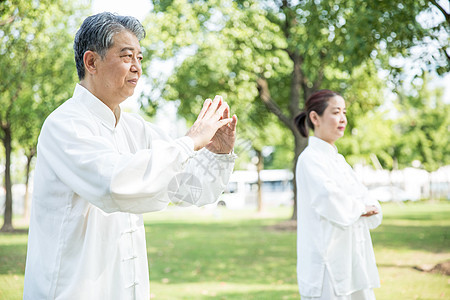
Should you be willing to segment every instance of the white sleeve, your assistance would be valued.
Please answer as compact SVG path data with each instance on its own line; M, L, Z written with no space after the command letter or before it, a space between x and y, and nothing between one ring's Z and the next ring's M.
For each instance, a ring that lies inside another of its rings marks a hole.
M349 226L355 223L360 217L364 211L365 206L361 198L355 197L346 190L342 188L342 184L332 179L328 172L327 168L324 163L314 158L310 158L305 157L300 165L300 176L304 176L303 180L308 186L310 201L312 208L323 218L339 226Z
M175 140L154 140L150 149L139 150L135 153L119 153L108 139L95 133L95 123L86 118L78 118L74 120L63 120L64 115L47 119L43 128L39 139L38 154L48 161L57 177L75 193L106 212L114 212L119 211L135 213L142 213L164 209L170 201L167 191L168 184L178 173L182 172L186 162L194 155L192 139L185 137Z
M202 150L198 151L196 155L190 158L185 170L183 176L178 175L181 179L179 183L177 197L172 197L172 201L177 200L182 202L181 205L192 204L198 206L209 204L216 202L228 183L231 174L234 166L234 162L236 158L236 154L215 154L204 148ZM188 189L193 189L190 191L188 190L183 193L182 186L187 185ZM172 183L171 191L174 192Z
M188 206L193 205L200 206L215 203L226 187L234 167L234 162L237 157L234 153L226 154L216 154L209 151L205 148L191 153L180 171L175 174L168 182L167 191L170 201L181 206ZM159 142L172 140L169 136L159 128L150 123L146 123L147 128L153 132L154 144L155 140ZM180 139L185 141L192 150L194 147L194 143L191 138L186 136Z

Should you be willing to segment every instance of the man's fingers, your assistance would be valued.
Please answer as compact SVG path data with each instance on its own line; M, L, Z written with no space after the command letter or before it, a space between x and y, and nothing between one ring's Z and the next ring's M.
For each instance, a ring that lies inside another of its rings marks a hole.
M230 108L228 104L227 103L227 102L222 103L227 106L226 107L224 111L222 116L224 119L229 118L230 118Z
M217 124L218 125L217 128L220 128L225 125L230 124L233 120L233 118L226 118L228 119L223 119L218 121Z
M212 100L208 98L208 99L205 100L202 108L201 111L198 116L197 120L199 120L203 118L206 112L210 106L212 102Z
M225 119L229 118L229 107L227 103L225 102L223 102L217 109L216 113L215 114L218 119ZM228 110L228 114L227 112Z
M216 112L218 108L222 103L223 101L222 97L217 95L214 99L209 107L205 113L204 117L207 118L211 118Z
M232 118L232 122L230 124L230 129L233 131L237 130L236 129L238 118L237 120L237 115L233 115Z

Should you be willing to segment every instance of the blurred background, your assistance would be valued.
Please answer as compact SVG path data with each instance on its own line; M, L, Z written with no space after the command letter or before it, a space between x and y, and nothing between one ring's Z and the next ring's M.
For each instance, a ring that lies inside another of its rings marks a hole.
M284 287L272 293L259 293L265 283L252 294L247 290L222 284L224 279L216 279L215 296L200 286L197 296L172 295L166 299L201 299L210 297L244 299L296 299L295 274L295 161L308 142L293 127L293 119L301 110L306 99L316 90L326 88L339 92L347 102L348 125L344 137L337 142L337 147L358 174L373 196L380 200L388 213L382 226L374 235L375 250L386 255L384 275L388 278L409 278L403 269L391 273L391 268L400 265L409 271L425 272L450 259L450 224L447 220L450 204L450 1L440 0L396 1L388 0L367 1L363 0L244 1L132 0L125 1L88 0L5 0L0 2L0 176L2 180L0 195L1 231L18 233L0 236L0 262L6 262L0 272L0 286L11 285L12 295L0 288L0 299L12 299L21 293L26 245L26 233L30 207L37 138L47 115L72 95L77 79L72 47L74 35L86 16L104 11L133 16L141 21L148 35L140 42L144 53L143 74L134 95L121 105L124 110L140 114L149 121L158 125L174 138L183 136L195 119L204 99L221 94L239 118L236 151L239 157L229 185L217 204L203 209L190 209L188 215L207 218L202 225L218 222L224 226L276 227L275 231L265 231L258 249L265 246L267 236L277 239L285 235L286 266L291 265L285 279L267 279L269 283ZM422 289L397 288L395 296L377 293L379 299L438 299L450 297L448 275L439 272L411 282L432 282ZM148 230L162 222L193 222L178 215L178 208L171 206L167 212L148 217ZM180 264L169 269L155 267L156 287L162 289L159 298L170 292L164 287L171 283L168 275ZM424 249L404 257L399 249L414 248L422 235ZM392 247L397 252L383 252L392 241L405 241ZM392 230L400 235L387 237L389 226L407 226ZM16 237L18 248L5 246L11 244ZM7 261L14 261L14 267L8 267ZM220 296L221 287L229 293Z

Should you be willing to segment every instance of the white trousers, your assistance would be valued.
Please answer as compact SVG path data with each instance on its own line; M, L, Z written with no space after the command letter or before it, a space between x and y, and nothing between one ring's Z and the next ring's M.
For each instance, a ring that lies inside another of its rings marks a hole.
M301 296L301 300L376 300L375 295L372 289L359 290L349 295L345 296L337 296L335 293L327 269L325 272L322 290L322 293L320 297L311 297Z

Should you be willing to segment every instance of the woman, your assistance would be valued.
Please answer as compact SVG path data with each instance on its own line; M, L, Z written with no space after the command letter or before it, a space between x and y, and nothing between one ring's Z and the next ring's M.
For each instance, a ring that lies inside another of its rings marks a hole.
M338 152L334 142L343 136L347 122L345 101L338 93L328 90L322 90L315 93L306 101L305 110L295 118L296 125L303 136L308 137L309 128L314 131L314 136L309 137L308 145L299 157L297 164L298 210L298 234L297 249L298 259L297 268L299 288L302 300L309 299L344 300L367 299L375 299L372 288L379 287L379 279L369 230L377 227L382 222L381 208L378 202L369 198L367 190L358 180L351 167Z

